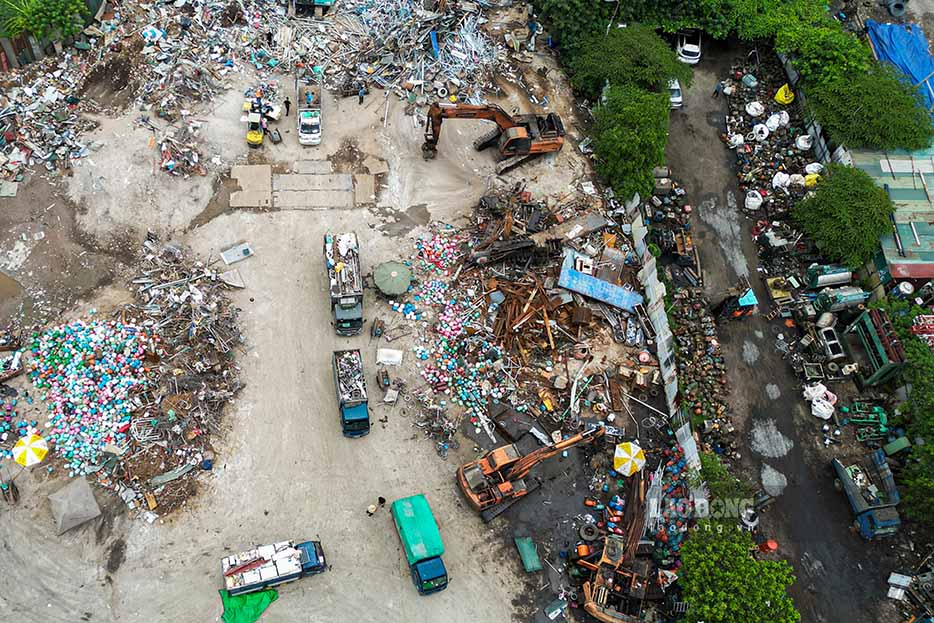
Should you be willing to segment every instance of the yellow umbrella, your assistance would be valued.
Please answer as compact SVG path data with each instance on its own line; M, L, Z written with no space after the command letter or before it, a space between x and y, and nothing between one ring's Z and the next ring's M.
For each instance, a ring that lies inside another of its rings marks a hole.
M48 452L48 445L45 439L35 434L30 435L20 438L13 447L13 455L15 462L25 467L30 467L39 463L44 459Z
M644 452L640 446L633 442L626 442L617 444L614 455L614 470L627 477L632 475L641 470L644 466L646 462L646 458Z

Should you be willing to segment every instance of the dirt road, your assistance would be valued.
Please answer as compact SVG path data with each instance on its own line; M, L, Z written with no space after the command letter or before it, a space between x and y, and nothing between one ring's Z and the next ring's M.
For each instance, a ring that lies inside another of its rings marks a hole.
M790 590L804 621L837 621L868 622L894 620L885 597L890 545L866 544L848 530L852 520L844 497L835 491L827 462L815 455L820 436L812 416L805 411L797 380L774 346L777 326L760 316L733 323L720 323L719 332L728 368L734 421L743 434L743 467L751 479L781 495L763 517L763 528L779 540L782 555L794 564L797 580ZM756 276L757 251L749 233L750 222L737 207L738 187L732 167L733 156L719 140L727 102L710 97L717 81L727 74L734 52L709 44L702 63L695 69L695 82L686 93L684 110L673 113L667 155L674 176L685 184L698 216L694 225L704 267L707 293L714 301L742 275L749 276L760 302L769 300L762 281Z

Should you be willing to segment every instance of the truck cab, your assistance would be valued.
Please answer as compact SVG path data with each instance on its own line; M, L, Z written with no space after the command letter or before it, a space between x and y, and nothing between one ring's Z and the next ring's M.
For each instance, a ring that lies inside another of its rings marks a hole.
M419 594L426 595L442 591L448 586L448 575L442 558L444 547L437 524L426 498L422 493L394 501L390 508L394 523L400 538L413 582Z
M447 587L448 580L445 566L441 557L435 557L419 562L411 567L412 578L418 592L422 595L426 595L440 591Z
M365 402L351 406L341 407L341 424L343 435L352 438L366 436L370 431L371 426L367 404Z
M326 558L321 545L320 541L306 541L295 545L301 554L301 564L303 576L318 574L327 570Z
M303 145L319 145L321 142L321 115L320 110L300 110L298 122L299 144Z

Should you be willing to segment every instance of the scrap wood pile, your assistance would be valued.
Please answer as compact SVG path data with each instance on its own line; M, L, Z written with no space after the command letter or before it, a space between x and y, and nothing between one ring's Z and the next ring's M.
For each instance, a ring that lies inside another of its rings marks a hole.
M14 355L21 355L29 378L46 410L45 421L26 418L27 405L13 400L0 418L0 459L13 456L6 444L29 434L39 435L50 445L56 463L67 469L70 476L94 475L98 484L117 493L130 509L140 509L149 521L180 506L194 491L193 472L212 469L213 456L210 434L217 433L224 408L242 387L233 354L243 341L237 323L237 311L227 298L225 277L175 245L160 245L150 237L133 281L135 301L115 311L111 319L79 320L34 331ZM25 403L32 404L33 398L24 392Z
M729 113L726 119L726 133L722 136L728 146L735 151L737 172L746 212L751 215L765 215L765 219L785 218L798 200L804 196L806 189L814 186L824 166L814 160L812 137L806 132L793 103L793 95L786 85L784 70L774 54L766 54L756 58L750 57L734 62L724 92L728 97Z

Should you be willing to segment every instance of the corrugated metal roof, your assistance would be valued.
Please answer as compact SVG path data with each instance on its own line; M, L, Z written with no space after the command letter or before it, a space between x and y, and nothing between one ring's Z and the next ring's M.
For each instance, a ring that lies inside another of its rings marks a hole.
M934 277L934 148L913 152L878 152L859 150L851 152L854 166L867 173L881 187L888 186L889 195L896 207L894 217L898 236L905 254L900 256L894 235L888 235L879 240L892 276L897 279L921 279Z

